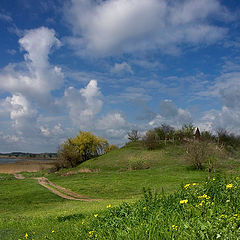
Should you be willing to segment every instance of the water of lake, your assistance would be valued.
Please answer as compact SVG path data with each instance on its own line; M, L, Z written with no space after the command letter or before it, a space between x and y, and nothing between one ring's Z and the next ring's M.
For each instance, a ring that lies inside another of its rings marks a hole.
M13 163L19 161L24 160L26 159L14 159L4 158L0 158L0 164L3 163Z

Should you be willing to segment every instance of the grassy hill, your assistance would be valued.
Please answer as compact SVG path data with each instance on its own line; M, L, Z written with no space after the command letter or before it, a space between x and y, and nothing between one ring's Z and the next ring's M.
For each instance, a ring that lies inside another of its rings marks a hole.
M113 199L135 199L141 197L143 188L149 187L158 191L173 192L178 186L187 182L194 182L204 180L208 172L192 170L186 162L184 157L185 149L181 146L174 146L170 145L165 147L166 148L150 151L144 149L140 143L131 143L120 149L108 153L104 155L87 161L83 163L76 168L69 170L63 170L55 174L51 174L48 176L50 180L62 186L94 198Z

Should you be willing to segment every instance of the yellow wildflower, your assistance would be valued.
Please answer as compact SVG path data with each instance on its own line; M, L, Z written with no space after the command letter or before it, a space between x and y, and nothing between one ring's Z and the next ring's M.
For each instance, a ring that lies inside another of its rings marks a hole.
M234 186L232 184L228 184L227 186L226 184L226 189L230 189Z
M28 234L26 232L25 236L26 240L28 238Z
M91 236L93 236L94 231L90 231L89 234Z
M215 181L217 179L213 178L212 180Z
M174 225L172 225L172 228L175 230L177 230L178 226Z
M94 217L97 218L98 216L98 214L94 214Z
M82 220L82 224L86 223L84 222L86 221Z
M208 199L207 200L211 198L211 197L205 194L202 194L204 195L197 197L201 199L202 198Z
M192 184L193 186L200 185L198 183L194 183Z
M189 188L191 184L187 184L183 187L186 189Z
M203 199L199 205L202 206L204 202L204 201Z
M111 208L112 207L110 203L108 206L107 204L107 208Z
M147 208L148 207L143 207L144 212Z
M52 230L52 234L53 233L56 231Z
M184 204L188 203L188 200L186 199L184 200L180 200L180 204Z

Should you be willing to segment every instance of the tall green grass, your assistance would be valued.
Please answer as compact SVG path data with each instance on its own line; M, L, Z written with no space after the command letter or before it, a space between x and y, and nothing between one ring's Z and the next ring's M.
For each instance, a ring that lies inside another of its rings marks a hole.
M72 212L68 210L64 215L57 211L55 216L42 216L37 217L17 216L9 218L7 222L0 221L0 239L61 239L65 240L74 239L122 239L136 239L140 240L151 239L226 239L239 239L240 233L240 182L238 178L229 178L218 177L201 183L187 183L180 188L173 194L156 193L146 188L141 199L133 203L123 203L115 207L109 202L104 201L105 207L101 210L99 209L87 214L82 212L81 210Z

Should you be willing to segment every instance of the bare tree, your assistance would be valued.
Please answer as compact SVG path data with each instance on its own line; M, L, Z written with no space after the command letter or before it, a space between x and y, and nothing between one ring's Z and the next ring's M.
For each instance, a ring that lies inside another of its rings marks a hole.
M128 138L131 142L138 141L140 138L140 134L139 136L138 130L133 130L135 129L131 130L131 132L128 132Z

